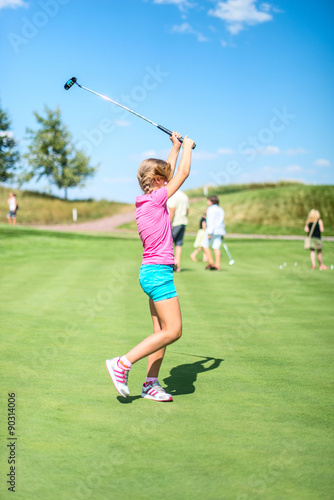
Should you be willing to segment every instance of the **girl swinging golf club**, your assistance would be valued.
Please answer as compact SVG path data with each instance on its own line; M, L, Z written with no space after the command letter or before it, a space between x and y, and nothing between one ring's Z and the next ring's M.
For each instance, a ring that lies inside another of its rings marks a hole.
M117 391L124 397L129 397L128 377L131 366L142 358L148 357L146 381L143 385L141 397L158 401L172 401L172 396L166 393L159 383L158 376L167 345L171 344L181 337L182 329L182 323L180 307L173 279L174 258L171 225L166 205L167 201L182 185L190 173L192 149L196 143L185 135L183 142L183 153L177 172L174 177L174 172L181 145L179 139L181 135L174 131L170 137L173 145L167 161L152 159L143 160L139 168L137 177L144 194L136 198L136 217L139 234L144 247L142 264L140 269L139 278L140 285L149 298L149 305L153 323L153 333L124 355L106 361L106 366Z

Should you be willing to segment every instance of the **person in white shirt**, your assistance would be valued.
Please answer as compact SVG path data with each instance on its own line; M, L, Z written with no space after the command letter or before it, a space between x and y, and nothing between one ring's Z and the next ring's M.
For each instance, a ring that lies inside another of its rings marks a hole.
M14 194L11 192L8 199L9 211L7 215L8 223L11 224L13 220L13 225L17 224L16 223L16 216L17 204L15 194Z
M172 225L172 232L173 242L175 246L175 270L180 273L181 267L181 259L183 240L185 232L186 226L188 224L189 202L188 196L182 191L178 190L175 194L168 199L167 203L167 207L169 211L170 220Z
M221 253L220 248L223 236L226 235L224 219L224 210L219 205L219 200L217 196L213 195L208 198L208 206L206 220L207 225L202 245L204 251L208 261L206 269L213 270L220 270L220 261ZM215 261L215 264L213 260L210 249L210 245L214 251Z

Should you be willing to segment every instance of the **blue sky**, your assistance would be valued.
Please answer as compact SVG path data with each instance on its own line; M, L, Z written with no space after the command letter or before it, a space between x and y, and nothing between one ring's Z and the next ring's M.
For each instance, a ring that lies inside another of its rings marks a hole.
M144 157L167 157L170 144L168 136L149 124L76 86L66 92L62 86L69 77L76 76L82 85L108 96L167 128L187 134L196 141L191 174L184 188L221 184L272 181L287 179L318 184L334 184L333 132L334 128L333 7L331 1L276 0L265 2L250 0L97 0L0 0L0 51L1 71L0 98L12 121L12 131L23 153L26 147L26 127L37 128L33 111L42 113L45 104L52 109L58 107L75 143L91 157L91 164L101 164L96 176L87 182L87 188L70 190L69 198L93 198L132 202L140 192L136 177L137 168ZM46 191L47 181L24 186Z

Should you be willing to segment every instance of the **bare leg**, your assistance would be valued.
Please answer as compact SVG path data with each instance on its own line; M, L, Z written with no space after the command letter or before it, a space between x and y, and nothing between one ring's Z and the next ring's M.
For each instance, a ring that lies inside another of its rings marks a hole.
M9 225L11 225L11 218L9 217L7 218L8 220Z
M204 247L203 249L204 253L207 258L208 265L213 266L214 264L210 249L211 248L206 248Z
M315 269L315 252L316 251L312 250L310 252L310 257L312 265L312 268Z
M175 246L175 262L177 269L175 270L180 271L181 256L182 252L182 246Z
M14 218L13 221L13 225L17 224L16 223L16 218Z
M322 256L322 252L320 248L318 251L317 249L317 256L319 264L319 269L322 270L328 270L328 267L323 264Z
M160 368L162 363L166 348L164 346L163 348L148 356L147 363L147 377L154 377L158 378ZM153 324L153 329L154 333L160 333L162 329L154 304L153 300L149 298L149 303Z
M190 254L191 259L195 262L197 261L196 257L198 254L202 249L203 248L199 247L198 248L197 247L191 255Z
M221 253L220 249L214 249L215 261L215 267L220 270L220 261Z
M143 358L159 351L180 338L182 333L182 323L181 314L178 297L174 297L163 301L154 302L154 307L157 314L157 317L161 326L161 330L154 333L145 339L126 354L127 359L133 364Z

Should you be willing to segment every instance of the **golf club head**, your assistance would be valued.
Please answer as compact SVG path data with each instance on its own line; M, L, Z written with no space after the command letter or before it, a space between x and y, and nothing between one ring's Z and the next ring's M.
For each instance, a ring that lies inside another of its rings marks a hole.
M67 81L64 86L65 90L67 90L71 88L77 81L77 78L75 77L73 77Z
M229 265L233 265L235 261L233 259L229 261Z

